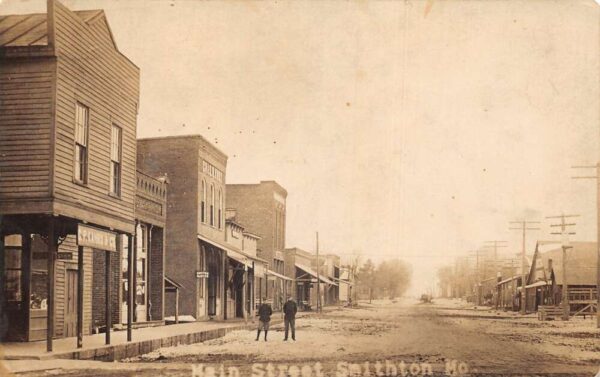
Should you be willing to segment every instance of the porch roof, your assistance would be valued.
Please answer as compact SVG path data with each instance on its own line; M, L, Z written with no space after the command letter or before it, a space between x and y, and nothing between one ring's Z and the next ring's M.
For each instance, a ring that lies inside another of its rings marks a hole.
M267 275L271 275L272 276L275 278L279 278L285 280L292 281L293 279L286 276L280 274L276 272L271 270L267 270ZM270 278L267 276L267 280L268 279Z
M312 270L311 268L301 264L297 263L295 263L295 267L299 268L300 269L306 273L314 277L314 278L318 278L324 283L337 286L338 284L324 276L323 277L320 273L317 277L317 273Z

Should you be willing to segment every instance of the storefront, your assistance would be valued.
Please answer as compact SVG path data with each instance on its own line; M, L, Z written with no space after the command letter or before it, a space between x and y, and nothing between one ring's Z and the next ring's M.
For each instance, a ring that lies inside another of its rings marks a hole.
M3 294L5 298L7 331L2 336L3 341L34 341L46 339L51 350L53 338L76 337L78 346L82 346L84 335L90 334L101 327L106 334L106 343L110 342L110 325L118 323L118 314L115 310L119 298L113 294L117 288L113 283L113 279L104 279L104 277L113 275L113 267L119 259L123 237L114 232L95 225L83 224L69 218L53 217L5 216L2 225L2 238L4 242ZM47 232L42 232L38 227L45 219L49 224ZM96 260L100 255L101 263ZM99 273L103 279L97 279ZM30 223L26 219L34 219Z

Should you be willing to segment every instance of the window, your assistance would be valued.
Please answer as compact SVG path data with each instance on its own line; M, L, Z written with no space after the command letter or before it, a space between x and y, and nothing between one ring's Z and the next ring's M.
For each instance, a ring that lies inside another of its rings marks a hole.
M121 186L121 171L122 129L115 125L112 126L111 141L111 151L110 174L110 193L114 195L120 196Z
M219 190L218 201L219 199L218 206L219 204L218 211L218 228L221 229L222 227L222 209L223 203L222 192L223 191Z
M147 269L148 243L147 245L148 237L148 228L144 225L138 224L138 227L136 240L137 242L136 246L137 250L136 271L136 285L135 297L136 305L146 305L146 291Z
M206 222L206 184L204 180L202 180L201 189L201 204L200 209L201 213L200 215L202 224Z
M214 212L215 202L214 187L211 183L210 192L211 197L210 212L210 225L213 226L214 226Z
M6 301L12 301L21 302L22 300L23 288L21 284L22 282L22 266L21 253L22 241L20 235L11 235L5 237L5 245L4 262L5 270L4 293Z
M88 144L89 122L89 109L78 103L76 104L75 121L75 152L74 175L75 182L86 184L88 176Z

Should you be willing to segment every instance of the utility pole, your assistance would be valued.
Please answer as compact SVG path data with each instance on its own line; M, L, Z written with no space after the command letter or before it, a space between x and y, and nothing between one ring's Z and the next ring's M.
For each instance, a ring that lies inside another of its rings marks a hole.
M522 230L522 242L521 265L521 282L520 305L520 312L523 316L526 312L526 294L525 289L527 273L526 252L526 232L529 230L540 230L540 227L528 227L528 225L538 224L541 222L533 221L522 220L520 221L513 221L509 223L514 224L518 224L521 226L519 227L508 228L511 230Z
M480 266L480 254L485 251L481 249L478 249L474 251L471 251L471 254L475 254L476 262L476 288L475 292L476 296L476 305L479 305L478 306L482 304L481 295L481 290L482 286L481 283L483 279L482 276Z
M317 279L317 313L321 312L321 303L320 284L320 274L319 253L319 235L317 231L316 234L316 249Z
M569 235L573 235L576 233L567 231L567 226L575 226L575 223L566 223L566 219L569 218L579 217L579 215L568 215L560 214L562 215L546 217L549 219L560 219L560 224L551 224L550 227L560 227L560 232L552 232L551 234L562 236L562 263L563 275L562 294L563 320L568 321L570 316L570 306L568 293L567 266L566 262L567 254L567 249L572 248L569 244Z
M507 247L507 241L504 241L494 240L492 241L485 241L485 247L493 247L494 252L493 257L494 274L498 272L499 259L498 261L498 248L503 248Z
M596 174L592 176L577 176L572 179L596 179L596 194L597 216L597 274L596 289L597 301L596 305L597 323L597 328L600 328L600 179L598 179L600 176L600 163L594 165L582 166L574 166L571 168L580 169L596 169Z
M507 241L492 240L494 241L486 241L487 246L493 247L494 251L493 262L494 273L496 277L495 302L495 308L497 311L499 304L499 299L500 293L498 284L500 280L499 277L501 277L501 267L499 270L498 255L498 248L507 247Z

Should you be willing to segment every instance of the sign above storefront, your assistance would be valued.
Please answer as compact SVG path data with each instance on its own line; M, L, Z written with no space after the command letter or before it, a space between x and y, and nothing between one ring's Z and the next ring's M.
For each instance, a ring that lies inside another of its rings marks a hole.
M117 250L117 236L115 233L85 225L78 224L77 237L77 244L80 246L89 247L97 249L116 252Z
M73 253L69 252L58 252L57 255L57 259L60 260L73 260Z

